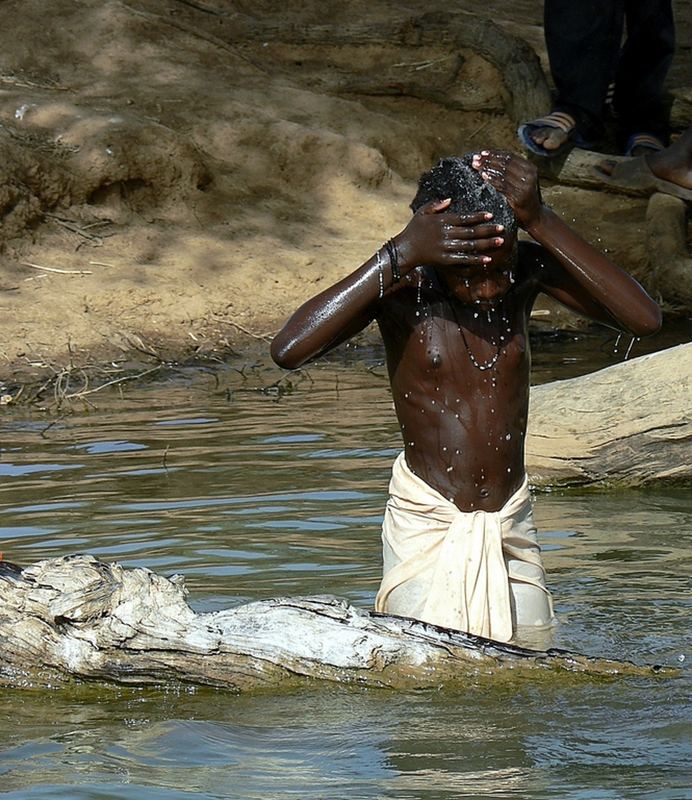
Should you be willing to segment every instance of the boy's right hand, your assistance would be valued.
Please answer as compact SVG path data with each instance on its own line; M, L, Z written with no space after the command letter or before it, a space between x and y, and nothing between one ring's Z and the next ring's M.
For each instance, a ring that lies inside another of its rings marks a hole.
M393 239L399 256L399 263L402 275L420 265L471 267L489 263L491 259L486 253L499 247L503 243L504 226L491 223L492 215L488 212L477 212L469 214L447 211L451 203L450 199L428 202L416 212L404 230Z

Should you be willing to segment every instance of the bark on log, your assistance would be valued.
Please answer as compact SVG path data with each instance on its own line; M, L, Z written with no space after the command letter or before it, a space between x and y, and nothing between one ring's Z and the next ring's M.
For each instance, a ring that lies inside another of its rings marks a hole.
M570 673L596 675L676 675L678 670L582 656L560 650L530 651L415 621L364 611L334 597L281 598L261 601L214 613L198 614L188 607L181 576L168 579L142 568L126 569L82 554L39 562L20 571L0 567L0 684L16 686L59 683L62 675L132 684L198 683L240 691L289 685L306 678L371 686L414 687L466 681L480 675Z
M615 365L589 375L532 388L526 449L527 468L533 485L569 486L574 485L620 485L639 486L658 482L681 483L692 479L692 421L690 413L690 377L692 373L692 344L686 344Z
M443 12L435 10L418 16L400 16L384 22L354 23L336 26L308 24L297 18L293 25L284 18L276 24L263 20L234 20L232 29L227 32L236 44L251 41L268 41L289 44L332 45L369 45L387 43L411 46L442 45L453 51L460 49L470 49L480 54L496 67L503 79L508 93L508 112L516 123L540 116L550 107L550 92L537 55L526 41L513 35L491 20L478 14L445 8Z
M605 160L616 162L630 160L623 156L606 155L602 153L577 148L573 148L563 156L547 159L543 158L534 160L541 174L546 176L561 184L577 186L581 188L603 190L610 192L635 196L646 196L647 191L609 184L605 175L597 167Z

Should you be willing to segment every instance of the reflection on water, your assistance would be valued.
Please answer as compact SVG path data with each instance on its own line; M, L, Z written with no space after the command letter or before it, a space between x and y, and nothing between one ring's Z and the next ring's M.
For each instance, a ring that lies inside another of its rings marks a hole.
M10 798L285 798L589 798L690 798L690 679L685 670L680 680L534 681L472 683L463 691L393 692L318 686L309 691L241 696L204 689L141 689L79 684L61 691L5 691L0 697L0 769L3 793ZM332 593L364 606L372 605L380 573L379 529L390 467L400 442L381 366L312 367L307 376L293 376L293 393L254 391L268 380L235 372L139 390L88 413L49 420L37 413L4 417L0 465L1 551L21 563L70 552L90 552L104 559L185 575L195 609L211 610L272 595ZM535 505L549 578L560 620L556 644L586 651L673 664L689 652L689 532L692 509L687 491L681 490L541 494Z

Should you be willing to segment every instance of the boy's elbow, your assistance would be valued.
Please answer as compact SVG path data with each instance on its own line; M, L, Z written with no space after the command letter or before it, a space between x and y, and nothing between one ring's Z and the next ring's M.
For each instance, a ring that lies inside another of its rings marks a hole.
M638 320L637 329L632 331L635 336L642 337L650 336L660 331L662 324L662 312L660 306L653 302L646 313L642 314L640 319Z
M270 348L270 355L275 364L284 369L293 370L301 366L302 362L296 357L288 343L283 342L277 335L272 342Z

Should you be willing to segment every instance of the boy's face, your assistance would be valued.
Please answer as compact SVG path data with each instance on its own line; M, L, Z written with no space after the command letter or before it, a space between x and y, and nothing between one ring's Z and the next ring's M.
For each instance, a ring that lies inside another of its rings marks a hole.
M465 303L475 303L488 304L499 300L511 287L515 279L517 239L516 233L505 233L503 245L483 253L492 259L488 264L469 267L438 267L437 270L449 289L456 298Z

